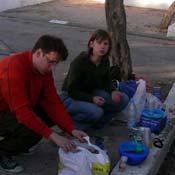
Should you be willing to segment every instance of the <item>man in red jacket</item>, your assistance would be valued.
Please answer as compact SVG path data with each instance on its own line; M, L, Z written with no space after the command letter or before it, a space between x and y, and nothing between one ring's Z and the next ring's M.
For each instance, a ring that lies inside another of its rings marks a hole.
M31 51L27 51L11 55L0 60L0 135L2 139L0 141L0 168L6 171L15 173L20 172L24 169L12 159L12 156L25 152L26 152L42 138L42 136L51 140L58 146L62 148L66 151L70 151L74 149L74 146L71 141L55 133L50 127L56 124L63 130L77 138L82 142L85 135L86 137L86 133L75 129L74 125L57 94L53 78L52 71L59 62L66 59L68 55L66 47L61 39L50 35L45 35L40 37Z

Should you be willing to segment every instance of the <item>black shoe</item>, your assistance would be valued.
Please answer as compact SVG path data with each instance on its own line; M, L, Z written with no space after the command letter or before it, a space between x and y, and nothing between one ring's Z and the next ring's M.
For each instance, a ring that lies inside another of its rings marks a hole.
M19 173L23 171L24 169L23 167L16 162L15 161L11 156L0 156L0 169L1 169L7 172L15 173Z
M29 156L33 155L36 151L37 147L38 149L39 143L35 145L24 152L20 153L20 155L25 156Z

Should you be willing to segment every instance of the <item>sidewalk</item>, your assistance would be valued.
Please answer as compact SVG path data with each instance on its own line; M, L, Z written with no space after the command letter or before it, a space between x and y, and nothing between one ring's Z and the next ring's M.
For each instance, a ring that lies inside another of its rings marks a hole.
M59 91L71 61L79 52L86 49L87 40L92 32L93 31L98 28L106 28L105 20L104 5L96 3L94 5L91 1L85 0L83 2L79 0L56 0L51 2L7 11L0 13L0 58L12 53L24 50L31 49L34 43L39 36L43 34L53 34L63 38L69 50L69 56L68 60L58 66L55 72L56 85ZM161 81L165 84L170 83L175 79L175 67L174 62L175 48L175 41L166 40L165 33L159 33L157 27L159 24L163 14L162 10L143 9L131 7L126 7L128 30L128 39L131 51L131 55L133 62L133 67L136 74L140 76L146 76L153 81ZM57 148L50 145L49 141L43 140L35 154L30 157L18 157L18 160L26 167L26 171L21 174L23 175L40 175L57 174L57 162L58 164ZM107 148L111 149L110 154L112 158L112 165L114 166L119 158L116 152L117 144L123 141L127 136L126 127L124 123L115 123L94 134L103 135L108 141ZM62 25L49 23L50 19L64 20L70 22L66 25ZM0 173L2 175L10 175L7 173Z
M66 65L82 50L86 49L86 42L91 32L98 28L106 28L104 5L92 1L68 0L60 0L58 1L54 1L38 5L15 9L0 13L1 22L2 24L0 34L1 34L0 41L0 51L3 50L0 54L4 53L3 47L8 47L7 52L12 52L30 48L38 36L44 33L51 33L60 36L65 40L70 52L70 56L67 60ZM147 9L131 7L126 7L128 33L128 37L133 65L134 72L139 75L143 75L147 74L148 78L156 80L160 78L168 81L174 79L175 75L174 57L175 51L174 49L175 41L170 41L164 36L167 34L158 32L158 27L163 15L164 11L160 10ZM63 26L51 23L48 22L53 19L68 21L67 25ZM2 41L7 44L3 46Z

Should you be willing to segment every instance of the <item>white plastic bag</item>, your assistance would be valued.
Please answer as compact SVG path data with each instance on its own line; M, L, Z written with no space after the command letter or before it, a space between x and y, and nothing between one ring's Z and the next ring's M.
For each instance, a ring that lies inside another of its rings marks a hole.
M110 163L109 158L105 151L104 151L98 147L94 145L93 147L97 150L98 150L98 154L94 154L90 152L89 151L88 159L91 164L91 169L92 175L109 175L110 167Z
M109 158L105 151L104 151L97 146L90 143L90 145L83 143L81 143L76 140L74 143L77 145L77 152L73 153L72 152L66 153L61 149L59 149L59 158L60 156L59 170L58 175L109 175L110 167L110 163ZM89 149L90 147L95 149L96 150L95 152L91 151L89 151L93 149Z
M175 37L175 23L171 24L168 28L167 37Z
M143 109L152 107L154 109L162 108L163 106L162 102L156 97L150 93L147 93L146 90L146 84L145 80L140 79L138 82L138 86L136 91L133 97L133 100L135 105L137 109L137 120L139 121L141 114ZM130 102L127 107L120 113L119 119L124 121L128 121L130 106Z
M64 152L60 147L59 152L59 160L60 158L59 166L58 175L91 175L91 171L89 162L87 158L88 158L88 151L86 149L81 147L77 147L76 152L67 152L69 153Z
M138 86L136 91L133 97L134 102L137 108L138 113L140 114L141 112L144 108L146 96L146 81L142 79L141 79L136 82L138 82Z
M100 148L97 146L91 143L88 136L87 136L83 138L87 141L88 145L96 150L96 152L94 153L90 151L88 151L88 160L91 166L91 169L92 175L109 175L110 167L110 163L109 158L105 151Z
M175 92L174 94L175 90L175 81L170 91L169 92L167 97L164 103L166 112L168 118L174 118L175 116Z
M136 114L137 116L136 117L138 121L142 110L144 109L146 96L146 84L145 80L140 79L137 81L138 85L136 91L132 99L133 99L135 105L137 109L137 114ZM117 118L120 120L124 121L128 121L128 116L129 118L128 114L130 109L130 104L132 103L128 103L127 107L119 114L117 114Z

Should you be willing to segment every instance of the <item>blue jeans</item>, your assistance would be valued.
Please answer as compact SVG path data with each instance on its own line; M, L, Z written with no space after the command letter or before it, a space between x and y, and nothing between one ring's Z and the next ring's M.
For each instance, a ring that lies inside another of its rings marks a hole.
M63 102L73 121L77 129L81 130L85 130L89 128L94 126L95 127L100 128L110 121L111 119L115 117L116 113L118 113L122 111L127 105L129 101L128 95L124 94L123 95L119 103L114 102L111 97L111 94L103 90L96 90L94 93L95 96L100 96L104 98L106 103L102 106L98 106L95 104L90 102L82 101L75 100L69 97L67 92L63 91L60 95L60 97Z

